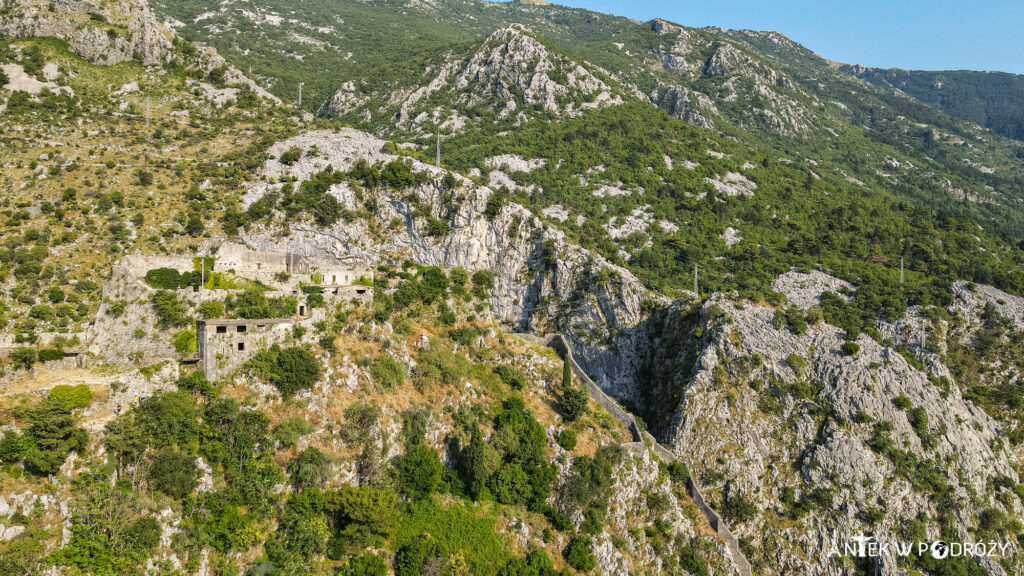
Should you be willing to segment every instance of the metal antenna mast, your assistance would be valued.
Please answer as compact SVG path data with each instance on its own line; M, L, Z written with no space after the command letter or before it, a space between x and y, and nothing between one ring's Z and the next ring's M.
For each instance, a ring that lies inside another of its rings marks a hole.
M699 294L698 273L698 265L694 264L694 291L695 295L699 298Z
M150 118L151 110L150 97L147 96L146 101L146 109L145 126L148 128L150 125Z
M900 284L902 285L904 282L904 259L905 258L901 257L900 270Z
M302 104L302 91L304 83L305 82L300 82L298 86L299 87L298 94L298 106L301 110Z
M436 167L440 169L440 160L441 156L440 143L440 134L438 130L437 134L436 155Z

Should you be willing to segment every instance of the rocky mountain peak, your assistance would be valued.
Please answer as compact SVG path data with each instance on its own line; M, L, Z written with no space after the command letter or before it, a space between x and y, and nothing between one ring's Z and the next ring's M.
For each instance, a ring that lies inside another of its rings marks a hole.
M397 109L394 115L395 127L401 130L418 130L430 125L440 126L442 130L461 131L473 116L492 116L495 122L514 121L517 125L538 112L573 116L586 109L622 103L623 99L620 87L611 85L595 67L577 61L559 52L525 26L514 24L496 30L470 52L461 54L449 53L442 60L426 68L422 78L423 84L383 95L361 95L354 84L347 85L334 95L326 108L327 113L343 114L361 111L364 117L380 113L381 107L370 105L375 101L385 100Z

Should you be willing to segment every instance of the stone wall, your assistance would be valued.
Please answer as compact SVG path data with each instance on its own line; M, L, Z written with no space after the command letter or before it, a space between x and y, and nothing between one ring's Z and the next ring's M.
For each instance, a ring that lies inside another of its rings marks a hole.
M208 379L212 381L237 369L256 355L258 351L265 349L274 344L284 341L297 321L291 318L278 319L234 320L197 320L198 348L201 368Z
M625 446L646 445L663 461L670 463L682 460L675 453L663 446L649 433L639 427L634 417L599 387L573 358L572 351L564 337L560 333L544 337L527 336L526 340L545 345L553 349L569 363L574 376L585 384L592 399L603 407L614 417L629 428L634 441ZM687 489L692 499L711 525L726 544L738 571L741 576L752 576L751 565L743 554L738 541L718 513L707 504L699 487L692 476L687 481Z

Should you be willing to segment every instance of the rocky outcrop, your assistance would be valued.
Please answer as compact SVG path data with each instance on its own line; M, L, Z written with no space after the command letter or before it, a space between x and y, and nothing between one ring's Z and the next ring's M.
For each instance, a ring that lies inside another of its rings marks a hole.
M758 515L732 528L763 551L759 573L846 574L842 565L819 551L862 533L871 532L880 540L900 538L903 525L922 513L933 519L949 513L944 498L949 497L957 506L948 520L964 539L975 533L977 513L989 507L1014 513L991 487L999 477L1018 482L1014 455L1001 443L1002 427L953 388L944 390L893 350L864 335L856 341L860 351L842 349L844 335L841 329L821 324L800 335L773 326L775 309L716 297L702 308L706 331L693 377L688 379L669 442L705 487L706 498L720 504L741 494L757 503ZM822 291L840 289L843 283L825 275L790 272L773 285L801 308L815 304ZM786 514L785 491L794 499L809 499L812 494L824 499L818 512L801 517L793 528L780 532L770 527L773 516ZM949 486L931 494L924 486L938 478ZM894 560L881 567L881 574L897 574Z
M160 64L170 61L172 54L171 33L158 23L147 2L140 0L116 0L101 2L94 0L3 0L0 4L0 32L14 36L50 36L66 41L74 52L92 62L110 65L126 61L136 60L146 64Z
M666 300L648 291L632 273L568 241L563 233L517 204L508 204L492 219L484 215L492 190L456 175L456 189L446 190L442 183L443 170L410 159L412 171L428 175L431 181L409 190L376 189L376 213L372 219L356 219L323 229L306 223L291 223L289 235L282 236L278 227L254 228L245 239L255 249L285 250L309 256L324 255L336 258L360 259L371 265L385 258L410 258L423 264L465 268L471 272L484 269L495 271L492 309L497 320L519 331L561 331L571 340L583 366L616 398L637 393L631 384L644 363L643 355L649 347L649 310L668 305ZM303 154L299 161L288 167L273 159L264 166L264 181L251 184L243 205L248 205L279 186L282 178L304 179L328 166L345 171L361 158L373 163L397 159L383 150L385 142L357 130L313 131L275 145L268 151L275 157L291 148L318 151L316 155ZM348 210L363 208L349 184L338 184L329 190ZM447 222L451 230L441 238L427 235L424 214Z
M600 78L593 67L579 63L549 47L525 27L514 25L496 30L469 54L448 53L445 58L425 71L424 84L367 100L355 95L356 86L343 86L322 111L329 114L350 114L364 106L369 106L365 112L372 115L382 99L397 108L394 118L396 129L417 131L424 125L440 125L442 130L461 131L469 121L460 110L482 107L497 110L496 121L513 120L518 123L528 119L538 110L558 114L574 115L585 109L618 104L623 101L621 90Z
M684 86L672 86L660 84L648 96L652 103L677 118L706 129L714 129L714 126L708 116L717 114L718 112L713 103L708 97L700 93L694 92Z

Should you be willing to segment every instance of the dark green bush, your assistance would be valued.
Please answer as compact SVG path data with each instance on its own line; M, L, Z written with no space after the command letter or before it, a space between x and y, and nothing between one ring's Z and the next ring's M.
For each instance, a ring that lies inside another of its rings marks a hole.
M199 474L195 456L180 452L172 448L164 448L155 456L149 472L149 478L154 488L173 498L180 500L191 494L197 485Z
M596 558L591 544L589 538L573 538L565 551L565 558L569 565L578 570L585 573L594 569L596 565Z
M565 429L558 434L558 444L566 450L570 451L574 449L577 443L577 435L573 430Z

